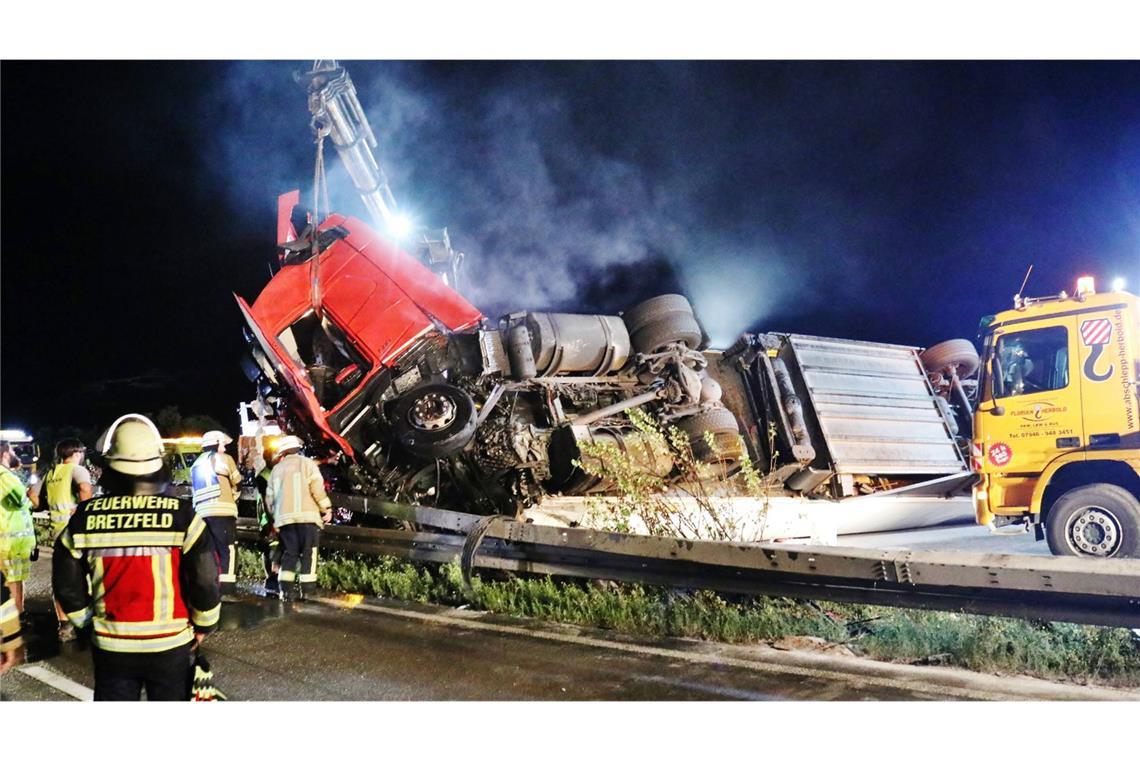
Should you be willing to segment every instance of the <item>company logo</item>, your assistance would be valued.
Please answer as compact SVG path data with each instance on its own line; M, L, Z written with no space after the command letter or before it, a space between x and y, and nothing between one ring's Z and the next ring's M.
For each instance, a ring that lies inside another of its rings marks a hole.
M1026 404L1010 413L1012 417L1019 419L1022 423L1044 421L1049 419L1056 414L1062 414L1067 412L1067 407L1057 405L1053 400L1044 400L1044 401Z
M1091 348L1090 352L1083 365L1083 372L1086 377L1095 382L1101 382L1107 380L1113 375L1114 367L1110 364L1105 373L1097 373L1095 366L1112 336L1112 323L1106 318L1084 320L1080 326L1080 333L1083 344Z
M998 467L1003 467L1011 461L1013 453L1009 445L1000 442L990 446L988 453L988 459L991 464Z

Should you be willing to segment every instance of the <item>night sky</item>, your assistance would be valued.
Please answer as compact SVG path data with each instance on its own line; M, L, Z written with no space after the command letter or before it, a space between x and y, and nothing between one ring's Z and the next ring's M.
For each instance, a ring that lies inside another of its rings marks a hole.
M614 312L655 294L680 290L688 295L718 344L749 328L927 345L952 337L975 337L980 316L1007 307L1029 263L1036 265L1027 292L1040 295L1070 288L1077 274L1126 277L1133 292L1140 283L1140 65L1132 63L346 63L381 144L379 154L402 209L427 226L448 226L456 248L467 253L465 294L489 316L525 308ZM6 62L2 63L0 409L2 426L104 425L120 413L178 405L184 413L208 413L236 429L236 405L252 391L240 370L241 322L231 291L252 300L268 277L266 262L273 253L276 194L301 186L310 198L314 153L304 93L291 76L309 63ZM332 156L333 206L355 216L365 212Z

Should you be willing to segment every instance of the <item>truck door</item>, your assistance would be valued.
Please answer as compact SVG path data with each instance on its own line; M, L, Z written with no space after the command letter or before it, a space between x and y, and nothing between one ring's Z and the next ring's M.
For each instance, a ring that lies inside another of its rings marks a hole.
M1140 448L1140 420L1137 415L1136 370L1138 336L1135 316L1125 304L1113 304L1103 311L1080 315L1078 319L1079 349L1073 368L1082 385L1083 414L1086 437L1084 443L1088 451Z
M997 513L1004 507L1023 509L1031 503L1032 491L1041 472L1054 457L1083 448L1081 385L1074 371L1080 345L1076 316L1041 317L1023 324L997 325L987 345L987 378L977 420L976 440L980 441L982 470L990 475L990 504Z

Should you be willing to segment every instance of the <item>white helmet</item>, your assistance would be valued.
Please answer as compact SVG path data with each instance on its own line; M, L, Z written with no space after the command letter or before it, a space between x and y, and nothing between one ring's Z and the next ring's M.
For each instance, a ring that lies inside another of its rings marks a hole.
M127 475L138 476L147 475L157 472L162 468L164 452L161 435L153 423L146 416L131 413L121 416L97 439L97 448L107 461L111 469Z
M223 431L217 430L212 430L205 433L202 437L201 446L205 448L212 446L216 446L220 449L222 449L234 440Z
M299 437L295 436L285 436L278 441L275 447L275 453L279 456L291 451L300 451L303 447L303 443Z

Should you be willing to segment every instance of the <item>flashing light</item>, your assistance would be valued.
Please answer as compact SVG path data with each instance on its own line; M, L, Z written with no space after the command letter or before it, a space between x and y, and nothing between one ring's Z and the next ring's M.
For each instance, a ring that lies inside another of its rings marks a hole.
M1095 294L1095 289L1094 278L1091 276L1082 276L1077 279L1076 290L1076 295L1079 297Z
M23 430L17 429L5 429L0 431L0 440L11 442L23 442L32 439Z
M388 230L397 240L402 240L409 236L413 228L413 224L411 219L405 215L401 214L394 214L388 221Z
M1126 283L1125 279L1122 277L1115 277L1112 282L1112 290L1115 292L1121 292L1125 289Z

